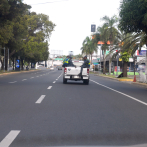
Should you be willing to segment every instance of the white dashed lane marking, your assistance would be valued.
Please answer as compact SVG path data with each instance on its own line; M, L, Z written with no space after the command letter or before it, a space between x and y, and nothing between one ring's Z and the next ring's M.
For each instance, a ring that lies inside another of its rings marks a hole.
M36 104L40 104L42 102L46 95L41 95L41 96L36 102Z
M12 82L8 82L11 83L16 83L18 81L14 81Z
M53 87L51 86L50 86L46 89L51 89Z
M9 147L14 140L20 132L20 130L14 130L10 131L10 132L0 143L0 147Z
M33 77L29 78L31 79L35 78Z
M147 103L144 102L138 99L126 94L111 88L107 86L101 84L95 81L91 80L89 80L101 86L113 91L120 94L125 96L133 100L138 102L147 106Z
M55 83L56 83L56 81L52 82Z
M24 79L21 81L26 81L28 79Z

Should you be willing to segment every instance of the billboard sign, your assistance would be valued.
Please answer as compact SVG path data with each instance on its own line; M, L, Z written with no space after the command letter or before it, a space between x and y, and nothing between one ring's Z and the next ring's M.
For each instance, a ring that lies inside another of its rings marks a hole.
M137 55L142 56L146 56L146 54L147 50L141 50L139 54L139 49L137 52Z

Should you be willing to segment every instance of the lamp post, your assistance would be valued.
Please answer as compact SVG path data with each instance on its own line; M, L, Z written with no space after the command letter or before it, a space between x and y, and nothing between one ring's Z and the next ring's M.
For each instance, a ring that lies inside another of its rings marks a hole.
M118 76L118 63L119 55L117 55L117 69L116 76Z
M145 71L146 79L146 84L147 82L147 43L146 46L146 67Z
M102 44L101 42L100 53L100 72L101 70L101 52L102 48Z
M5 71L5 47L4 49L4 73Z
M8 50L8 62L7 67L7 71L9 71L9 48Z

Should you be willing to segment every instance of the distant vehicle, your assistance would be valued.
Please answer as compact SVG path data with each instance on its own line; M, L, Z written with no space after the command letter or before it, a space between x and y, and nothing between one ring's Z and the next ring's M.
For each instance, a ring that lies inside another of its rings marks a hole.
M67 82L67 80L76 80L74 81L82 80L84 84L88 85L89 83L89 77L90 79L89 72L89 68L83 68L82 76L78 76L79 72L80 74L81 67L80 67L83 63L83 61L73 61L73 64L77 67L66 67L64 68L63 79L63 84L66 84Z
M52 66L51 65L50 70L54 70L54 67Z
M62 66L58 66L58 70L62 70Z

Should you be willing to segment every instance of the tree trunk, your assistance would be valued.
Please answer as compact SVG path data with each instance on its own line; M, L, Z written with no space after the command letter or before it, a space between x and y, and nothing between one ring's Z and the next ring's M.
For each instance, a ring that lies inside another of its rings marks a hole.
M110 58L109 60L109 75L111 75L111 62L112 62Z
M21 70L24 70L23 66L24 64L23 63L23 59L21 57L20 61L21 59Z
M123 65L123 77L127 77L127 72L128 62L125 62L124 60Z
M106 69L105 65L106 65L105 57L106 53L106 50L104 50L103 61L103 74L106 74Z
M8 48L6 48L5 51L5 69L7 72L8 66Z
M5 58L1 59L1 63L2 67L1 65L1 70L4 70L4 59Z
M111 54L108 56L110 56L109 63L109 75L111 75L111 61L112 63L111 58ZM110 46L110 53L113 48L113 42Z
M91 55L91 66L92 64L92 53Z
M13 58L13 69L14 71L15 62L15 58Z

